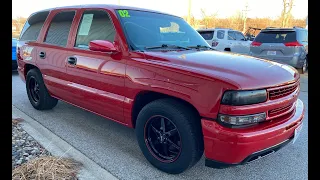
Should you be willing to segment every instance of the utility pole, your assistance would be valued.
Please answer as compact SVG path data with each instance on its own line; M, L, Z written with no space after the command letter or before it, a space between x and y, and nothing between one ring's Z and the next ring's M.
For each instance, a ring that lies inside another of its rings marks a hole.
M246 30L246 24L247 16L247 12L251 10L248 9L248 2L246 2L245 9L243 10L244 14L244 15L243 19L244 17L243 22L243 34Z
M191 0L188 0L188 12L187 21L190 25L191 23Z

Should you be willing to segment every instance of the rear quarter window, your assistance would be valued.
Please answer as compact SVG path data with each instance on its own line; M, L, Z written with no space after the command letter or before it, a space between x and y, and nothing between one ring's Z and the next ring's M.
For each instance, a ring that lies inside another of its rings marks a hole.
M267 43L282 43L293 42L297 40L296 37L296 32L294 31L268 31L264 32L260 32L256 38L255 39L256 42Z
M297 38L298 38L298 41L302 42L306 42L304 43L308 42L308 31L304 30L300 30L302 31L299 31Z
M214 35L214 31L199 31L199 34L206 40L212 40Z
M24 41L36 41L39 35L44 23L46 20L49 14L49 11L42 11L44 12L39 12L34 14L29 17L24 26L21 32L19 40Z

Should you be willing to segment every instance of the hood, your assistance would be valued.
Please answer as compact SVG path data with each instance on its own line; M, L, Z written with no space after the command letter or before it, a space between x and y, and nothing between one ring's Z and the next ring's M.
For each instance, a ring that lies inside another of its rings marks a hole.
M187 51L161 51L145 52L147 59L150 60L158 61L169 66L173 66L177 68L182 68L195 73L205 75L215 79L223 80L234 85L240 89L256 89L279 86L296 81L300 77L298 72L292 67L287 65L281 64L263 59L231 53L214 51L202 51L191 50Z

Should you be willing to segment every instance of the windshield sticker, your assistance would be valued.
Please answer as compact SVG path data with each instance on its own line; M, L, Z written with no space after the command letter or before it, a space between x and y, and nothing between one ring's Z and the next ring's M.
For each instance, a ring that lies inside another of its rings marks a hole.
M84 14L83 17L82 21L80 26L78 35L88 35L89 33L93 18L93 14Z
M182 59L186 59L186 55L185 54L181 54L183 55L177 56Z
M130 17L129 12L126 10L118 10L119 15L123 18L128 17Z

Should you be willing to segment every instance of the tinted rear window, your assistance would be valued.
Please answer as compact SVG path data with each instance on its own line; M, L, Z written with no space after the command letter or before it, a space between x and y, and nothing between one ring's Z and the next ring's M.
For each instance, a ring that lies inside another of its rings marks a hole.
M292 42L296 41L296 32L294 31L269 31L267 32L260 32L256 38L255 39L256 42L267 43L283 43Z
M49 13L49 11L44 11L46 12L41 12L31 15L25 24L20 35L20 39L18 40L27 41L36 41L44 23Z
M210 40L213 39L214 31L202 31L198 33L206 40Z
M61 12L55 15L51 22L46 36L44 42L51 44L65 47L67 44L68 38L75 13L75 11L64 11L66 12Z

